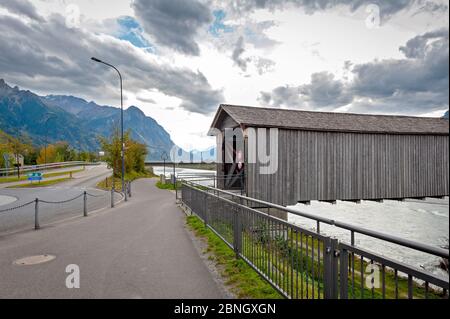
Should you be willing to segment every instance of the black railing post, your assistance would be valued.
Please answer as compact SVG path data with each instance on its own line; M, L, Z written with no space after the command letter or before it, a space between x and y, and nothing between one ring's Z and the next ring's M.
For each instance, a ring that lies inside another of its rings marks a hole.
M39 200L37 197L35 200L35 230L38 230L40 228L39 221Z
M114 206L114 184L113 182L111 189L111 208L115 207Z
M207 196L204 192L203 195L204 195L203 202L203 215L202 213L204 222L205 229L207 227L208 223L207 211L208 207L207 200Z
M176 196L175 200L176 198L176 203L178 199L178 194L177 183L177 179L175 173L173 179L175 191Z
M339 271L338 267L340 254L339 248L339 244L337 239L331 239L333 251L332 266L333 286L333 299L338 299L339 297Z
M324 241L323 247L324 247L323 255L324 265L323 263L324 271L324 299L338 299L338 260L339 254L338 247L338 243L337 239L333 239L328 236Z
M181 190L180 200L183 205L184 203L184 195L183 197L184 193L184 189L183 191L184 187L184 185L185 184L181 183L181 187L180 192Z
M83 198L83 216L86 217L87 215L87 193L88 192L84 191Z
M233 208L234 216L234 228L233 226L234 234L234 240L233 245L236 256L236 258L240 258L240 254L242 249L242 236L241 231L242 233L240 210L236 208L234 210Z
M328 237L323 240L323 269L324 273L323 284L324 285L323 290L324 298L327 299L332 299L333 292L332 289L333 284L332 281L333 280L332 275L332 267L333 251L331 243L331 238Z

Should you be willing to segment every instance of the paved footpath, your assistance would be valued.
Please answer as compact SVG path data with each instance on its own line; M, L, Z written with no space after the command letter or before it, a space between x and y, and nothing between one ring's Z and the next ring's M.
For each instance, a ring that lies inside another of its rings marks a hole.
M45 227L38 231L30 231L0 237L0 298L225 298L223 290L217 285L207 267L201 259L186 230L184 213L174 203L174 195L170 192L156 188L154 179L142 179L133 183L133 196L128 202L96 214ZM20 257L47 254L57 256L54 260L42 264L22 266L14 265L14 261ZM80 270L80 289L70 289L66 288L66 267L70 264L77 264Z

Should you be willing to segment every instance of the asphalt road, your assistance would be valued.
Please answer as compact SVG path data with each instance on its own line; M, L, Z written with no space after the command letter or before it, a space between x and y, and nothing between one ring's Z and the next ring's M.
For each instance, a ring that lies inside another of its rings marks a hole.
M94 188L96 183L112 173L104 164L97 166L87 166L85 171L80 172L73 175L73 179L50 187L34 188L20 188L14 189L0 188L0 195L16 197L18 200L9 204L0 206L0 211L8 208L15 207L31 202L36 198L47 201L56 202L68 200L77 197L85 191L94 196L88 196L87 203L88 211L93 211L110 205L110 193L103 191ZM65 218L82 215L83 211L83 198L80 197L72 201L58 204L52 204L40 203L39 210L39 217L41 225L49 223ZM0 212L0 235L13 231L25 229L29 229L34 227L34 204L32 203L24 207L4 212ZM115 202L122 198L119 194L115 194Z
M61 178L68 177L68 172L73 171L79 170L83 169L83 166L72 166L68 167L60 168L44 170L40 171L43 175L45 180L59 179ZM12 186L31 183L29 181L25 180L21 181L5 183L0 183L0 189L2 188L6 188ZM67 172L67 174L63 174L58 176L49 177L45 177L47 173L65 173L63 172ZM85 166L85 169L89 171L93 166ZM21 173L21 177L29 173L27 172L23 172L25 173ZM1 182L4 177L0 177ZM15 177L12 175L8 176L11 177Z
M142 179L135 182L133 196L130 200L110 209L85 217L81 217L39 230L20 233L0 238L0 298L203 298L222 298L226 295L216 282L200 256L185 228L184 213L174 204L174 195L169 191L157 189L154 185L156 180ZM50 254L56 256L54 260L36 265L20 266L13 264L16 259L28 256L42 254ZM66 266L75 263L80 269L80 288L67 289L66 284Z

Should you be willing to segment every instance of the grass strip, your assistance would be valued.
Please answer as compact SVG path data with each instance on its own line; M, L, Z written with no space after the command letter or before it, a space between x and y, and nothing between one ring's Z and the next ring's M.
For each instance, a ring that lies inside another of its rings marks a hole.
M37 182L24 184L12 186L8 186L7 188L36 188L49 186L57 184L71 179L70 177L66 177L62 178Z
M159 181L156 183L156 187L160 188L158 189L175 190L175 184L173 183L166 183L164 184ZM180 189L181 185L181 183L177 182L177 188Z
M234 251L227 246L222 240L209 229L205 227L203 222L197 217L193 215L187 217L186 223L194 232L198 237L206 240L208 245L207 252L211 253L210 258L218 265L221 270L222 274L226 279L226 284L232 286L232 289L236 294L238 298L259 299L283 299L283 296L280 294L255 271L241 259L236 259Z
M111 190L111 188L114 182L114 189L119 192L122 191L122 182L120 177L116 177L110 176L97 183L96 187L100 189L107 190ZM125 174L125 181L133 181L140 178L151 178L156 177L151 170L146 170L146 172L142 173L138 173L134 172L130 174Z

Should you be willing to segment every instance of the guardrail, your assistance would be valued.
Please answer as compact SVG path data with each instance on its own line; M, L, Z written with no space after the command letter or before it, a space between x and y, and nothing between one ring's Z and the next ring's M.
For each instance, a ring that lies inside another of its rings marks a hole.
M70 162L62 162L45 164L35 165L31 165L20 167L20 173L36 171L44 169L50 169L67 167L85 165L98 165L101 163L97 162L92 162L76 161L72 161ZM0 168L0 175L16 174L17 172L17 168L13 167L15 168Z
M117 191L112 187L110 191L105 191L101 194L93 194L87 191L85 191L76 196L75 197L59 201L51 201L37 198L33 200L16 206L0 209L0 214L10 212L29 206L34 205L34 229L36 230L40 229L40 208L41 204L57 205L69 203L74 201L82 197L83 199L82 205L81 209L84 217L88 216L88 197L96 198L110 196L110 207L113 208L116 203L114 194L118 194L125 199L132 196L131 187L131 182L127 182L125 185L125 192Z
M219 175L214 172L197 172L195 173L178 173L175 177L179 180L184 180L193 182L202 183L202 185L209 186L214 188L219 187L219 182L225 184L239 184L231 188L239 191L242 196L245 192L245 176L241 174L226 174L228 175L223 174ZM208 181L210 185L207 183Z
M333 220L316 216L263 201L189 181L183 180L178 182L181 186L176 195L182 205L195 214L230 247L236 252L236 256L243 259L284 296L288 298L339 298L343 299L352 298L356 299L377 298L389 299L410 298L448 298L449 279L418 268L372 252L366 248L355 246L355 234L361 234L439 257L449 259L448 250L419 243ZM304 217L317 221L317 230L308 230L271 215L271 209ZM340 241L320 232L321 222L350 231L350 242ZM267 210L267 214L251 206L256 204Z

